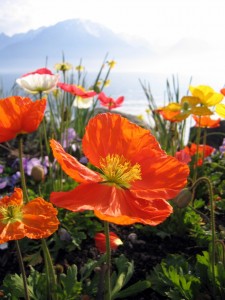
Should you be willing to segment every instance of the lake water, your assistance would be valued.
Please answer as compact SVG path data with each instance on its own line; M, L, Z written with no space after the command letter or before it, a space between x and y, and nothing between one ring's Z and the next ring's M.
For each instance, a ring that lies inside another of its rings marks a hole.
M106 95L111 97L116 98L120 96L124 96L125 98L124 104L120 108L116 109L130 114L139 115L146 115L145 111L148 106L148 102L145 95L140 83L139 80L146 84L150 84L151 88L152 94L158 106L162 106L166 101L166 81L167 77L172 85L172 75L147 73L142 72L124 72L118 73L112 71L109 77L111 81L109 86L105 87L104 91ZM27 71L21 73L6 73L4 74L0 72L0 87L3 87L4 97L12 95L11 88L15 84L15 80L23 74L27 72ZM189 84L190 78L185 77L179 78L180 84L180 96L185 95ZM96 73L88 73L86 78L87 82L87 86L91 85L96 77Z

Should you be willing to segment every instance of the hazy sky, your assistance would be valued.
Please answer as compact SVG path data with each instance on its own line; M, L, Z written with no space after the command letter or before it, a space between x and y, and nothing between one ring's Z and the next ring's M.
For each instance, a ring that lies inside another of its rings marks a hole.
M144 38L150 42L160 54L159 58L148 63L144 62L139 65L141 69L145 68L147 72L166 72L169 74L175 73L184 74L192 76L200 76L199 84L215 84L220 88L225 82L225 0L0 0L0 32L10 35L17 33L26 32L31 29L36 29L43 26L53 25L60 21L73 18L86 19L102 24L117 33L127 34L131 36ZM180 43L178 49L169 48L186 37L186 43Z
M25 32L31 29L36 29L42 26L49 26L66 19L75 18L89 19L102 24L110 28L117 33L126 33L136 36L141 36L158 45L170 45L182 38L189 37L206 40L213 43L218 42L224 43L225 19L225 0L0 0L0 31L10 35L21 32Z

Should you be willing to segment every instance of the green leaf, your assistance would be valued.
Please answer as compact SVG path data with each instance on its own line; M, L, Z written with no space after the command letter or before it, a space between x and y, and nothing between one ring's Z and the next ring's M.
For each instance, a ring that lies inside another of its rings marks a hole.
M120 299L128 297L132 295L132 296L138 294L146 289L150 288L151 287L151 283L149 281L145 280L141 281L139 281L136 283L121 291L114 297L112 297L112 300L115 299Z

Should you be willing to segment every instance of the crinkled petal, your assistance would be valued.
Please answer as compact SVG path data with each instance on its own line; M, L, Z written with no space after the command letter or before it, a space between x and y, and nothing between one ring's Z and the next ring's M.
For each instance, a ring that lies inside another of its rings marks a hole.
M54 233L58 228L59 222L57 218L57 210L53 207L51 203L46 202L43 198L37 198L32 200L25 205L22 210L23 214L22 223L23 221L26 236L32 239L36 239L43 238L47 237Z
M76 158L65 152L65 151L60 144L56 141L52 139L50 142L51 149L52 147L53 154L56 159L61 166L65 173L76 181L81 183L82 182L90 182L95 181L93 182L98 182L103 180L101 176L97 173L91 170L80 163L78 162Z
M11 224L2 224L0 221L0 244L13 240L17 240L21 239L25 237L25 232L23 223L19 222L15 222Z
M22 189L18 188L15 188L13 193L11 195L7 196L7 195L0 199L0 206L14 206L14 205L18 206L23 204L23 194Z

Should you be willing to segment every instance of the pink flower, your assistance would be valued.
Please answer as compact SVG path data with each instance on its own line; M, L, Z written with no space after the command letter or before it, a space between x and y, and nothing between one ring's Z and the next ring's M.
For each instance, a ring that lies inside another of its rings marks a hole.
M97 93L93 90L85 90L83 87L71 84L59 83L56 85L65 91L70 93L74 95L75 96L79 96L83 98L89 98L95 96Z
M63 90L70 93L75 96L73 106L80 108L89 108L93 103L93 98L97 93L93 90L86 90L81 86L73 85L75 84L58 83L58 87L59 87Z
M178 161L188 164L191 160L191 156L183 149L179 151L178 150L175 154L175 158L176 157Z
M59 74L55 75L49 70L45 68L41 68L33 72L30 72L25 74L21 77L16 80L17 84L27 92L34 94L41 93L43 92L46 93L50 92L56 88L59 78Z
M98 95L99 102L100 100L101 105L106 107L110 110L114 108L120 107L124 101L124 97L122 96L121 96L115 100L115 99L108 97L102 92Z

